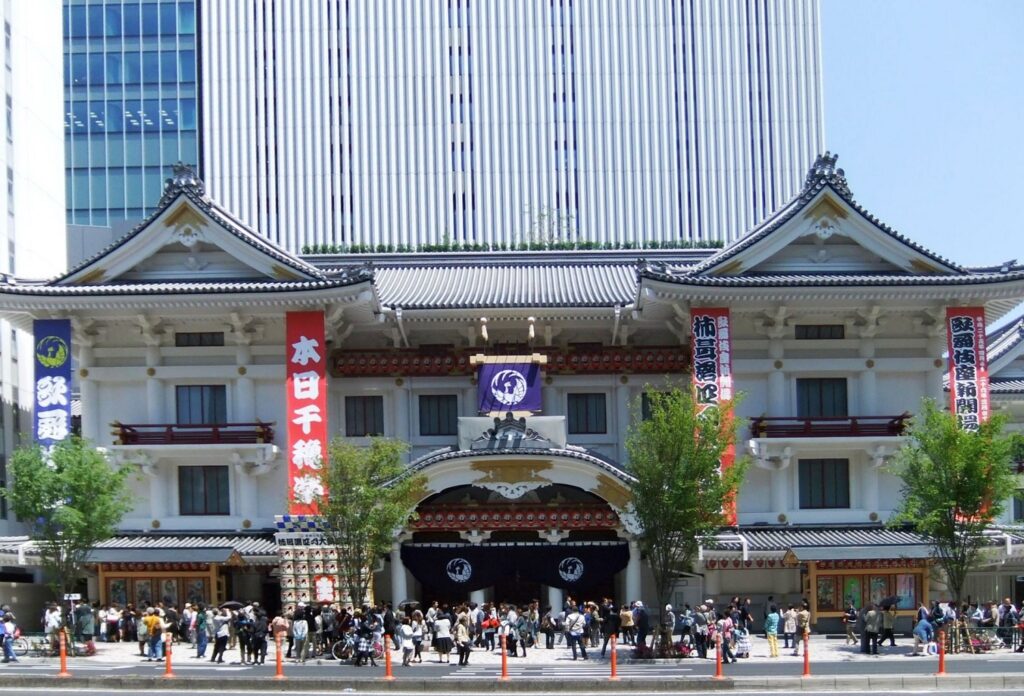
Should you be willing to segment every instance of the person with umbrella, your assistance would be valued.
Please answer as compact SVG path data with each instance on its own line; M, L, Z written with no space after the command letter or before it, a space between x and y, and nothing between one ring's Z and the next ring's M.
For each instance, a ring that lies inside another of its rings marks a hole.
M888 638L890 647L896 647L894 632L895 623L897 616L898 597L890 597L883 601L881 606L884 611L882 615L882 633L880 643L884 644Z

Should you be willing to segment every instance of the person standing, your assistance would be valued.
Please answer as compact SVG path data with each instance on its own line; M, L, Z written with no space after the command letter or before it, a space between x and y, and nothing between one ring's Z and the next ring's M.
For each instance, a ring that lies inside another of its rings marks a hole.
M269 629L268 622L268 618L266 613L262 608L255 611L255 618L252 628L251 645L252 665L264 665L268 648L267 643L267 638Z
M209 638L208 627L208 616L206 611L206 607L202 604L198 604L195 615L195 623L196 643L197 653L195 657L199 659L204 659Z
M411 618L407 615L402 620L399 631L400 631L402 648L402 664L407 667L411 665L415 645L412 638L414 637Z
M469 619L467 614L460 614L456 627L454 639L457 647L457 651L459 658L458 665L463 666L468 665L469 656L471 648L470 642ZM520 619L525 621L525 618Z
M636 644L637 648L646 647L646 641L647 637L650 632L650 620L649 615L641 600L635 601L634 614L634 620L636 628Z
M797 612L791 603L782 617L783 625L784 645L784 649L795 648L795 635L797 627Z
M794 656L799 656L801 646L806 645L806 641L809 639L810 625L810 618L809 605L804 601L796 615L796 626L797 632L795 638Z
M602 659L605 655L607 647L612 635L616 636L617 641L621 638L620 633L621 628L620 623L620 614L614 606L610 598L606 598L605 602L602 606L602 612L605 617L605 634L601 652Z
M769 657L776 658L779 656L778 647L778 631L780 618L777 607L771 605L764 617L764 628L769 648Z
M858 641L857 637L854 632L858 619L858 614L853 601L850 600L844 614L844 622L846 633L846 645L856 645Z
M301 603L293 616L292 627L292 632L294 640L295 652L294 658L297 663L305 663L307 654L307 647L309 635L309 626L306 609Z
M14 615L8 612L5 612L0 623L0 638L2 638L3 651L4 655L2 663L19 662L13 648L13 644L17 628L14 619Z
M573 603L570 608L565 620L565 630L569 644L572 650L573 660L577 660L577 644L583 660L587 660L586 650L583 638L585 630L585 618L579 611L575 603Z
M231 619L231 615L229 609L223 608L214 618L213 624L215 640L214 650L210 661L219 664L224 662L224 654L227 648L229 638Z
M868 637L868 649L870 655L878 655L879 635L881 624L881 616L875 604L871 604L865 616L865 625L864 630Z
M693 614L693 625L695 648L698 654L701 659L707 659L709 640L709 624L707 616L707 607L701 603Z
M163 659L163 645L162 641L163 635L163 621L156 612L155 608L151 607L146 610L146 614L142 620L148 640L148 652L147 661L159 661Z
M434 619L433 640L435 650L437 650L439 657L439 663L450 663L450 654L453 644L451 633L451 621L447 613L441 612L437 612Z
M635 626L633 613L628 605L623 605L620 610L619 615L620 629L625 643L631 645L635 645Z

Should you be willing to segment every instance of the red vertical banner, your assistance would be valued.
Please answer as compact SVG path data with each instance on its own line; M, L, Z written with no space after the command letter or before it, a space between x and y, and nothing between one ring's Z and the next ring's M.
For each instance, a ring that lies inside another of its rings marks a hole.
M731 324L729 308L694 308L691 315L692 376L696 401L701 412L710 407L716 407L723 401L730 401L734 395L733 377L731 359ZM731 467L735 460L735 446L731 443L722 454L721 465L723 470ZM725 514L729 524L737 524L735 499L725 501Z
M286 319L286 389L288 448L289 514L317 514L316 498L326 494L320 478L320 472L325 463L327 446L327 409L326 348L323 312L288 312Z
M949 384L951 412L955 414L962 429L976 431L981 423L987 421L990 415L990 400L986 345L986 323L983 307L947 307L946 322L949 358Z

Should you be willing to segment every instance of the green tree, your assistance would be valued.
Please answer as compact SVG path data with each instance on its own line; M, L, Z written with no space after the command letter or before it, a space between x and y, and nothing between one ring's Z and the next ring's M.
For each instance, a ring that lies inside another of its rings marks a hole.
M373 438L368 447L358 447L338 437L329 444L327 465L321 468L320 476L328 495L318 499L319 513L327 540L337 551L339 562L339 574L354 607L359 607L368 597L372 569L380 556L390 551L396 534L415 514L415 507L423 492L424 476L402 476L407 471L402 457L408 447L403 442L385 438ZM396 603L406 598L392 598Z
M907 443L897 452L890 470L902 479L903 503L889 523L893 525L908 524L931 541L935 560L944 573L954 600L959 604L968 572L975 567L987 542L984 534L993 520L1001 514L1007 501L1016 490L1016 475L1011 466L1013 439L1003 433L1004 418L998 415L981 424L976 432L959 428L956 415L938 408L933 400L924 399L920 413L912 422Z
M675 388L666 392L648 391L648 413L630 429L626 441L630 472L637 480L632 489L634 511L642 530L638 542L652 569L660 607L668 602L673 579L680 572L689 572L698 552L698 547L729 522L726 514L744 478L748 461L740 457L726 470L721 470L720 461L728 446L734 443L739 425L734 417L732 401L700 413L692 390Z
M15 449L8 468L13 477L13 485L2 493L19 519L28 525L30 539L35 541L46 580L62 607L63 594L73 591L91 551L97 544L113 536L121 519L132 507L127 481L130 471L128 466L113 466L103 453L84 440L74 437L56 444L50 455L39 445L28 445Z

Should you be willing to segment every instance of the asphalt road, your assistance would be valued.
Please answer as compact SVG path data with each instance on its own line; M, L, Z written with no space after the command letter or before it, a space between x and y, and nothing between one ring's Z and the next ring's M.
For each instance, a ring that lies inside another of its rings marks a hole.
M8 696L39 696L43 694L65 695L96 694L97 692L83 689L62 688L58 689L4 689L3 693ZM197 694L218 694L218 696L253 696L253 691L240 692L219 690L215 691L193 690L162 690L146 692L167 696L193 696ZM629 687L624 687L622 691L611 691L601 692L601 696L665 696L665 692L655 693ZM814 691L806 690L799 693L808 695L819 694L833 696L864 696L865 691ZM359 696L422 696L413 692L401 692L397 691L379 692L358 690ZM1009 694L1018 694L1020 690L972 690L970 696L1005 696ZM312 691L303 691L299 686L294 690L273 692L303 696L322 696L322 692ZM906 692L872 691L870 696L906 696ZM764 692L736 690L718 693L735 694L739 696L748 696L755 694L762 696ZM558 692L560 696L593 696L593 693ZM913 694L951 694L947 691L914 691ZM516 692L516 696L539 696L545 692Z

